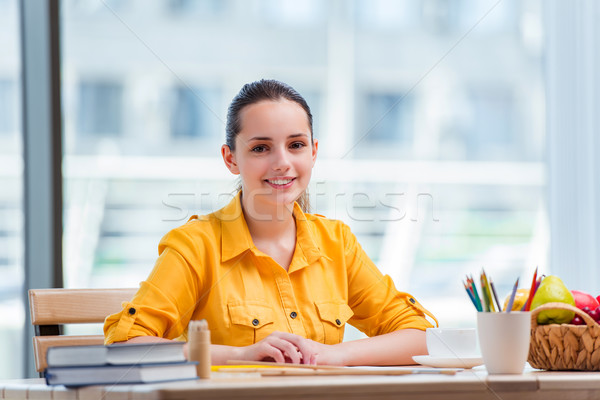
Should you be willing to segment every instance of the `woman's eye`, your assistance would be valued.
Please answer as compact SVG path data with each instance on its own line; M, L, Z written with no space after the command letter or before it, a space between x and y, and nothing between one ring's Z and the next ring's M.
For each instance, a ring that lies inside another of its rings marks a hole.
M305 147L305 143L301 142L295 142L290 145L290 147L293 149L298 149L304 147Z
M260 145L252 148L251 151L257 153L261 153L265 151L266 150L266 146Z

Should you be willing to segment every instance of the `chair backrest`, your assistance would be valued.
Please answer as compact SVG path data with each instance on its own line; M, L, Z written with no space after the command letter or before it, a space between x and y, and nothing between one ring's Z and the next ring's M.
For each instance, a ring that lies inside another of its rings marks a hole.
M46 367L46 353L48 348L56 346L91 345L103 344L105 338L101 335L63 335L63 324L103 323L107 316L120 311L122 307L122 302L131 300L138 289L129 288L125 289L29 289L30 314L35 333L33 344L37 372L43 371Z

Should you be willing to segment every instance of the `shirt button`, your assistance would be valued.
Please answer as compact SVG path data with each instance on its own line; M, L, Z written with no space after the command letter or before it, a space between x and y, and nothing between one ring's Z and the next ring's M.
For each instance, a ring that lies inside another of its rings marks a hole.
M259 321L258 319L254 319L252 322L253 325L255 326L259 325Z
M297 317L297 313L295 312L291 312L290 315L291 318L294 319Z
M136 309L132 307L130 308L129 308L128 312L130 315L134 315L136 311Z
M415 299L411 298L409 298L409 301L413 304L417 303L416 302Z
M341 325L341 321L338 319L335 320L335 321L338 326Z

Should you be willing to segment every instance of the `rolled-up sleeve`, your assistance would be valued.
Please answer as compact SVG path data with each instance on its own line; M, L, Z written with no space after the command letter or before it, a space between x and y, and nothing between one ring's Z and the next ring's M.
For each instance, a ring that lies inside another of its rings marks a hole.
M170 232L162 239L159 245L159 256L153 269L147 280L141 283L140 288L132 300L123 304L121 312L106 317L104 326L105 344L123 341L139 336L152 336L175 339L183 334L196 307L201 280L197 272L200 257L198 247L185 231L176 229Z
M345 251L345 260L348 277L348 302L354 313L350 323L369 336L375 336L409 328L423 330L434 326L426 319L425 315L430 316L437 323L435 317L418 302L413 295L397 290L391 278L387 275L383 275L366 254L348 227L343 225L343 232Z

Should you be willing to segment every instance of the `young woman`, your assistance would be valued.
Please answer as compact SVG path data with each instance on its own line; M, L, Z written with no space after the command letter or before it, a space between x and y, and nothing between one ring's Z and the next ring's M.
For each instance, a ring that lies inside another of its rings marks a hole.
M241 178L241 189L229 205L207 216L194 216L184 225L168 233L159 244L159 257L153 270L132 300L118 313L107 317L104 328L106 343L129 341L134 342L185 339L189 320L207 319L211 331L213 364L222 364L229 360L273 360L277 362L343 365L387 365L412 364L412 355L426 354L424 329L431 326L424 314L436 319L409 294L397 291L390 277L382 275L365 253L348 227L342 222L307 213L306 190L317 155L318 141L313 138L311 112L305 100L292 88L278 81L262 80L244 86L229 106L226 130L226 144L222 146L222 157L228 169ZM370 337L342 343L345 323L352 324Z

